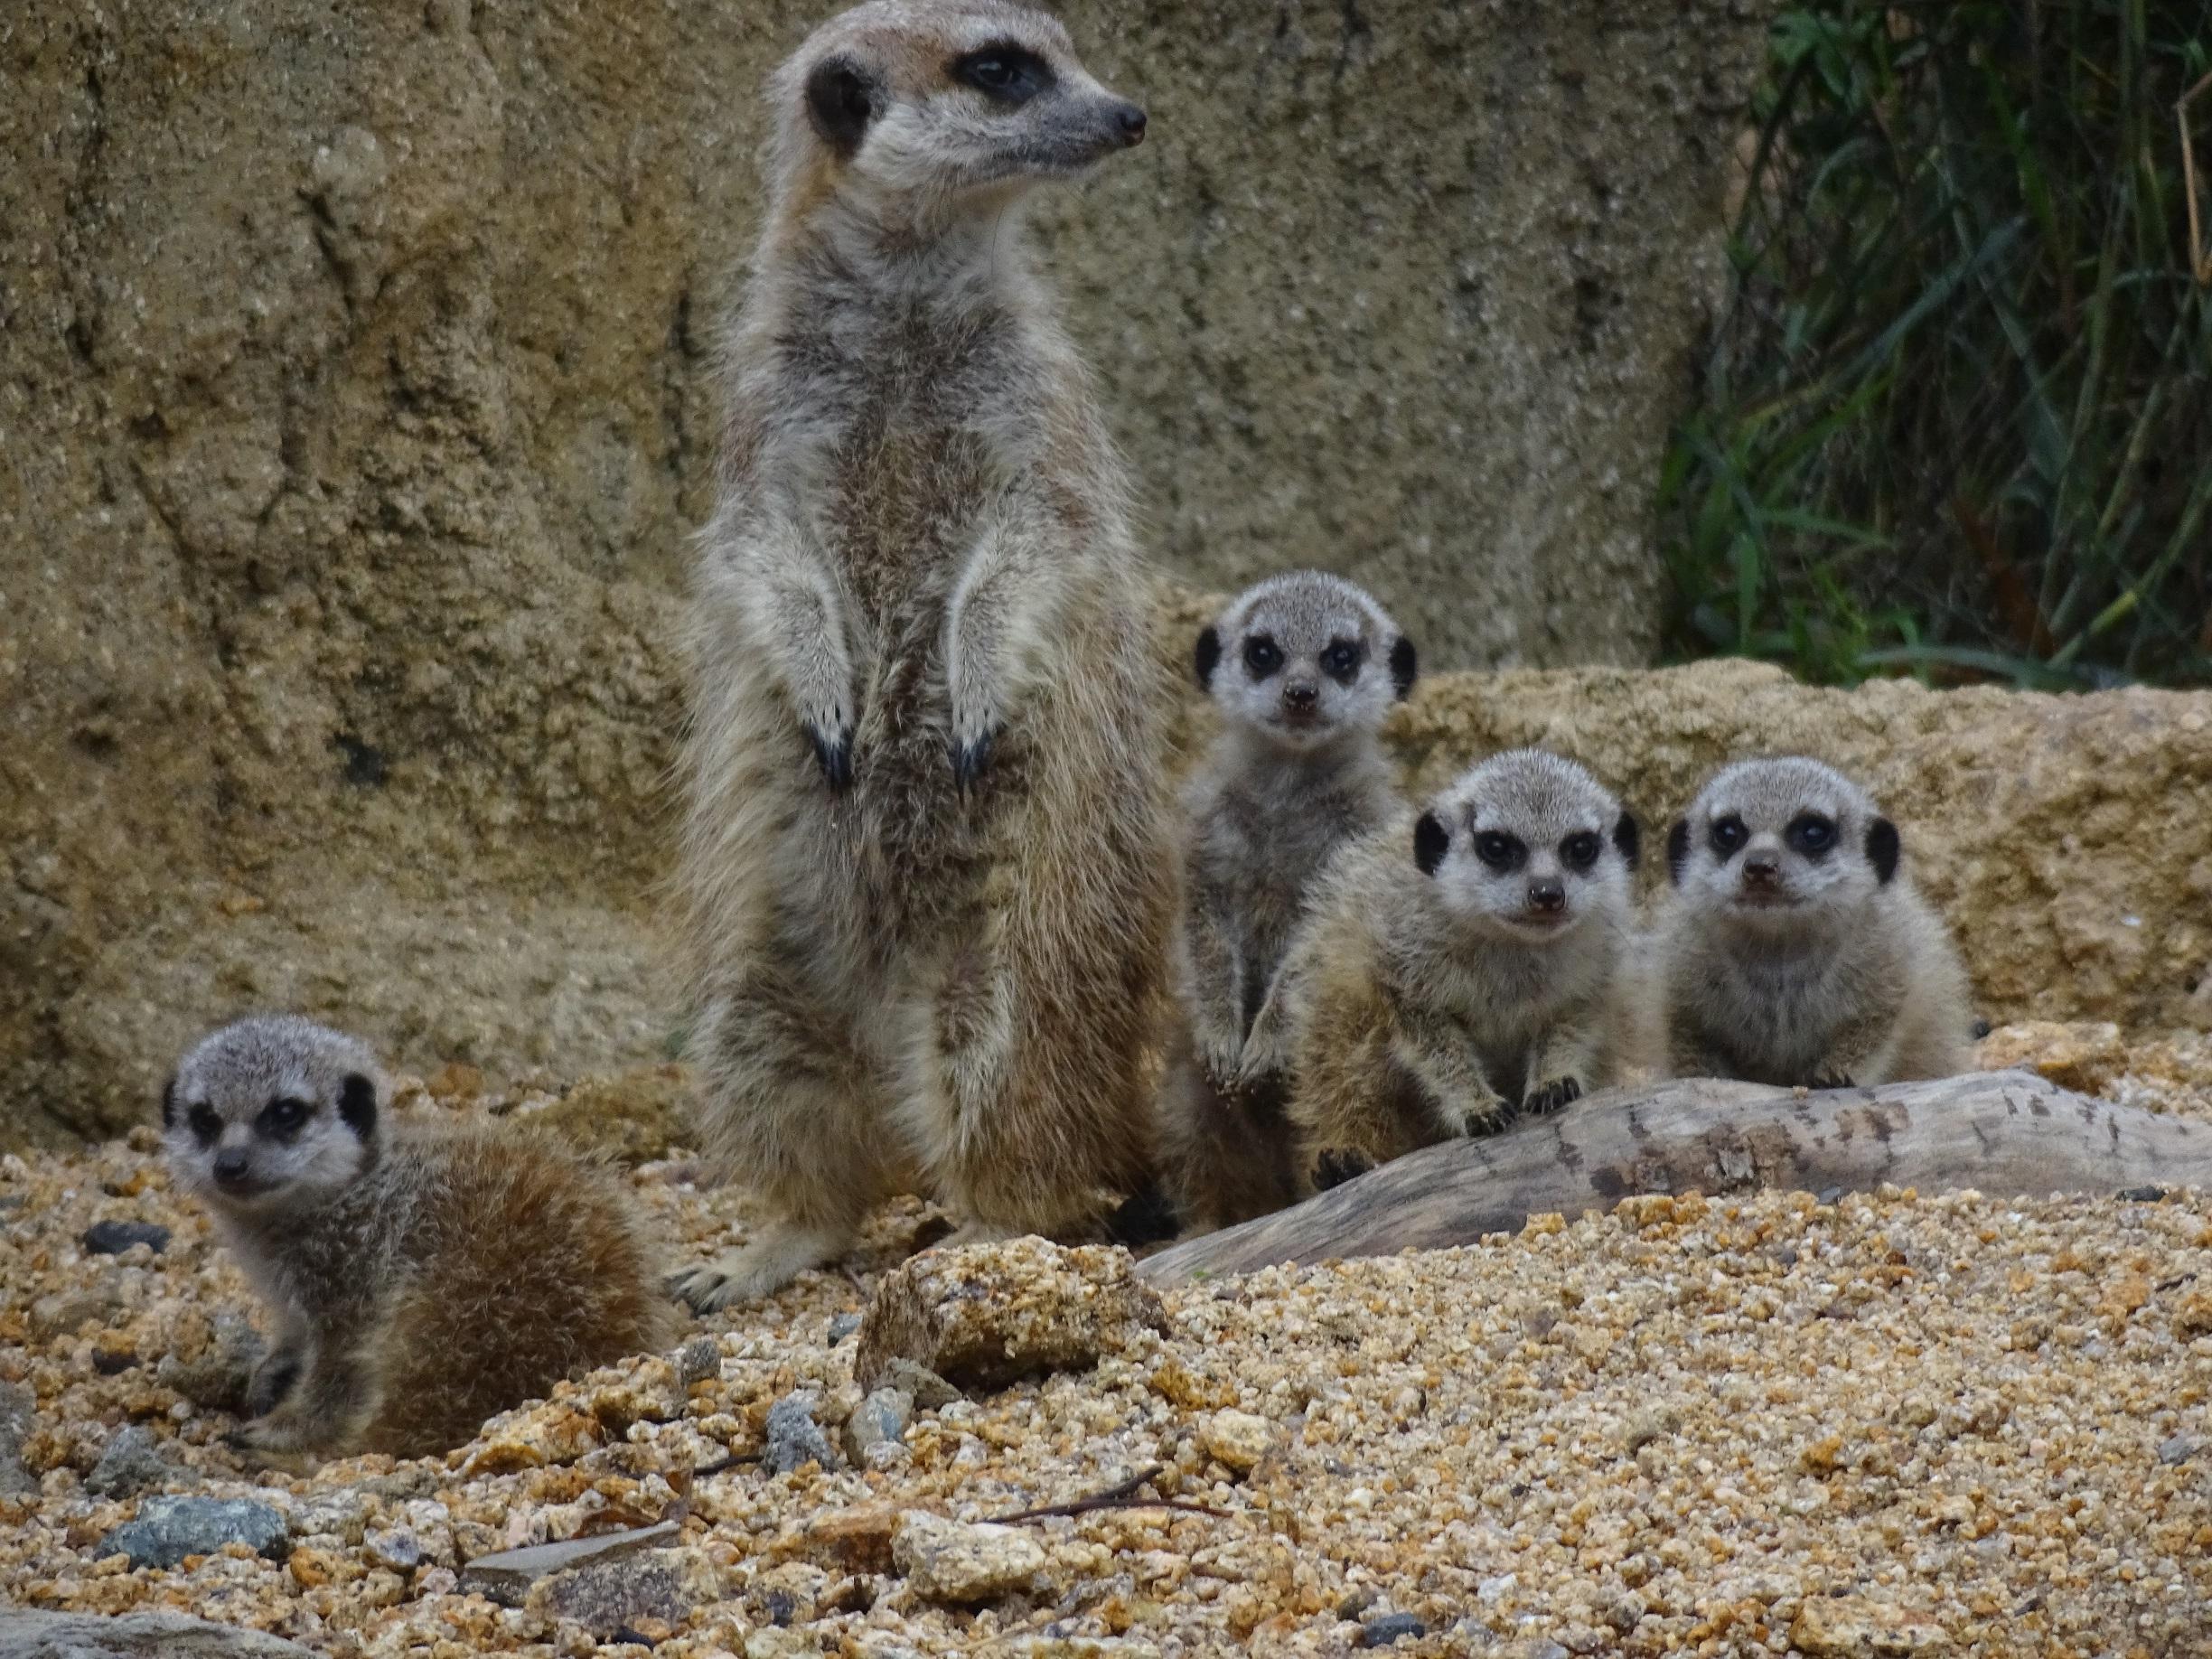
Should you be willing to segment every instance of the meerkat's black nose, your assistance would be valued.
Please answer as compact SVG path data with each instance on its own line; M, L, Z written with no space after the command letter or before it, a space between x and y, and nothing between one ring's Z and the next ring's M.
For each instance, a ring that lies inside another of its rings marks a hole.
M1147 131L1148 118L1146 111L1138 106L1124 103L1115 111L1114 121L1124 145L1132 146L1141 142Z
M213 1173L219 1181L227 1183L235 1182L244 1177L248 1170L248 1158L245 1151L236 1148L227 1148L218 1152L213 1161Z
M1317 688L1310 684L1293 683L1286 686L1282 694L1285 704L1294 711L1309 712L1316 707L1318 695Z
M1762 855L1748 859L1743 868L1743 877L1748 885L1765 886L1776 885L1780 874L1779 862L1770 856Z
M1566 896L1562 881L1556 878L1545 877L1532 881L1528 892L1528 903L1532 910L1542 913L1555 913L1563 909Z

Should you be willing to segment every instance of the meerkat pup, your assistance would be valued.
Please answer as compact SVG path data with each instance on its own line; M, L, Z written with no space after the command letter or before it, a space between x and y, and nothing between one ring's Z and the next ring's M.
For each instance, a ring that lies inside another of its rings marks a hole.
M1376 733L1388 708L1410 692L1418 670L1414 645L1364 589L1334 576L1304 571L1271 577L1242 592L1196 640L1195 672L1223 717L1219 734L1185 785L1184 903L1176 961L1186 1029L1162 1094L1162 1151L1170 1195L1186 1225L1205 1231L1271 1212L1295 1201L1300 1189L1283 1101L1288 1079L1272 1064L1243 1072L1244 1039L1271 986L1312 881L1339 846L1382 825L1397 807L1396 791Z
M1655 933L1654 968L1667 1075L1707 1075L1786 1085L1836 1086L1946 1076L1969 1068L1971 1020L1966 978L1945 927L1902 869L1900 835L1862 789L1832 768L1807 758L1738 762L1711 778L1668 838L1672 895Z
M1161 757L1167 686L1149 650L1149 588L1126 527L1125 484L1083 368L1024 249L1019 209L1038 183L1073 178L1143 137L1145 114L1088 75L1056 21L995 0L882 0L820 27L773 77L771 202L744 305L726 340L728 410L717 510L703 538L693 620L688 820L681 859L701 976L693 1046L708 1143L765 1214L745 1248L682 1275L677 1289L700 1310L764 1295L847 1250L869 1206L901 1189L934 1195L961 1218L954 1240L1082 1230L1148 1176L1176 873Z
M260 1452L436 1454L467 1442L491 1416L548 1392L562 1376L667 1345L671 1315L655 1257L626 1200L603 1175L533 1139L483 1129L424 1130L391 1126L382 1111L386 1091L372 1054L356 1039L295 1017L248 1018L215 1032L186 1054L164 1093L166 1163L179 1189L206 1204L219 1233L276 1319L276 1338L250 1390L256 1415L234 1438Z
M1631 875L1640 845L1636 820L1583 767L1550 753L1520 749L1476 764L1420 811L1344 848L1326 870L1245 1049L1246 1068L1287 1063L1292 1079L1287 1111L1298 1134L1301 1172L1323 1186L1444 1138L1495 1132L1519 1113L1549 1114L1611 1080L1633 1000L1627 963Z

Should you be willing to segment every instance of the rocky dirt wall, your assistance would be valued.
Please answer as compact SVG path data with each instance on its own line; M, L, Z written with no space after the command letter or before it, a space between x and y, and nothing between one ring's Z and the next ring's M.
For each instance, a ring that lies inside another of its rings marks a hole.
M0 1139L106 1132L146 1111L169 1053L202 1021L260 1003L345 1017L408 1055L594 1064L660 1047L670 1020L638 966L653 956L648 896L666 868L661 789L680 708L670 645L716 417L705 346L755 227L761 79L824 8L789 0L652 6L565 1L12 0L0 19ZM1649 477L1716 275L1725 157L1764 30L1757 8L1713 0L1648 7L1153 0L1066 8L1094 69L1151 106L1152 138L1040 219L1041 239L1136 469L1149 542L1169 568L1208 586L1301 560L1357 569L1418 622L1437 661L1636 661L1652 640Z

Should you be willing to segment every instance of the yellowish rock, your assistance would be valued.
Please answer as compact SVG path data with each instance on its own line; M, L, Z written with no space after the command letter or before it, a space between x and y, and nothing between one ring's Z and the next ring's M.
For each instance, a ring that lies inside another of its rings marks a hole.
M1200 1432L1200 1441L1204 1452L1238 1475L1248 1475L1268 1452L1276 1439L1274 1426L1265 1418L1240 1411L1226 1410L1214 1412L1205 1422Z
M1046 1564L1045 1551L1032 1534L1016 1526L962 1523L917 1511L904 1516L893 1538L893 1558L914 1594L927 1601L970 1606L996 1599L1026 1587Z

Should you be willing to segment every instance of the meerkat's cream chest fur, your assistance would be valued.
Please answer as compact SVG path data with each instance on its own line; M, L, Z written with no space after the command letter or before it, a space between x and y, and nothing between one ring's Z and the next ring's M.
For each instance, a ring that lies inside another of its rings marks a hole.
M1176 877L1161 757L1166 685L1150 650L1148 594L1126 521L1123 475L1054 303L1028 267L1018 208L1037 181L1073 176L1142 136L1143 113L1095 82L1052 18L989 0L861 5L820 28L774 77L772 202L744 304L726 341L728 411L718 508L703 538L691 633L693 676L682 872L697 949L699 1003L692 1045L710 1144L765 1206L764 1227L745 1249L686 1276L683 1293L702 1308L764 1294L848 1248L869 1204L902 1188L932 1192L962 1217L962 1237L1079 1228L1146 1176Z

